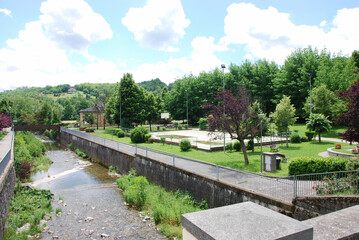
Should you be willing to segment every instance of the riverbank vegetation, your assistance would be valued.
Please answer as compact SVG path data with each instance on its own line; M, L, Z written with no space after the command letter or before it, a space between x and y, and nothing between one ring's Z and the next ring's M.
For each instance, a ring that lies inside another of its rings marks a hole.
M21 182L29 181L30 174L40 170L48 169L52 163L51 160L44 155L46 149L44 144L30 133L28 132L17 132L15 138L15 155L14 157L17 180L16 186L14 190L14 195L11 200L8 215L6 219L7 228L5 230L4 239L12 239L16 240L21 239L28 239L28 236L40 237L42 231L42 227L40 223L44 216L53 210L51 205L53 194L48 190L33 189L29 187L21 185Z
M173 192L168 191L163 188L152 183L142 176L136 176L135 170L131 170L128 175L124 175L117 179L117 184L123 191L123 195L126 202L138 210L142 211L143 214L151 217L160 230L162 234L170 238L182 238L181 215L187 213L203 210L208 208L206 201L198 202L191 196L187 193L184 194L179 191Z

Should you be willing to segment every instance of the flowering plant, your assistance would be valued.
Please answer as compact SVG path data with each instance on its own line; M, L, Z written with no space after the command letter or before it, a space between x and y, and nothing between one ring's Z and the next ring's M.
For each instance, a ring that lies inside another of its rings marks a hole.
M358 154L359 153L359 149L355 148L353 149L352 150L353 155L354 154Z
M332 194L347 193L349 192L356 193L358 192L358 177L357 175L349 174L345 177L339 178L336 174L332 174L334 175L328 177L324 177L321 181L316 182L315 181L313 186L312 187L313 191L314 189L318 195Z
M335 149L341 149L341 144L335 144Z

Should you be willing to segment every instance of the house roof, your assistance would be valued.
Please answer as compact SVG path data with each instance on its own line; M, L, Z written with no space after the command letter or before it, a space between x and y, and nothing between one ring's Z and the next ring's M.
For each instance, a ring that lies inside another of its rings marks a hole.
M81 112L104 112L104 104L100 103L97 104L93 107L92 107L78 111Z

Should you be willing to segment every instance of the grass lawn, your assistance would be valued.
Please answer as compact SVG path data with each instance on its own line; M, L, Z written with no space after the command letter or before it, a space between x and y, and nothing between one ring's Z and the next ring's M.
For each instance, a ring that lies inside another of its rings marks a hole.
M260 147L256 146L254 152L250 151L247 152L249 161L249 165L244 164L243 152L229 152L223 153L222 151L214 152L206 152L193 149L188 152L181 152L179 146L159 143L143 143L137 145L141 146L156 149L170 153L215 164L232 168L256 173L260 173ZM335 143L323 141L320 143L314 140L315 141L296 144L289 143L289 147L288 149L284 143L279 146L280 153L284 154L289 160L296 157L307 156L318 156L318 153L325 152L329 147L334 147ZM105 132L96 132L92 135L95 135L106 138L111 139L125 143L132 144L129 137L119 138L110 134ZM274 176L288 176L288 163L281 163L281 169L271 173L264 173L265 175ZM266 147L263 147L263 152L268 152L270 149ZM347 144L342 142L342 146L350 146Z
M332 138L339 138L338 135L338 133L343 133L346 131L346 127L344 126L333 126L328 132L324 133L321 134L321 137ZM290 126L290 131L293 132L294 130L298 130L298 134L302 137L303 136L305 136L305 132L307 131L306 126L305 124L295 124L292 126Z

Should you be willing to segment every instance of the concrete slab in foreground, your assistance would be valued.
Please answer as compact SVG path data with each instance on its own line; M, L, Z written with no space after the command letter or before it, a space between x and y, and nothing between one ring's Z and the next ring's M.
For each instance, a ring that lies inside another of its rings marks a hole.
M359 239L359 205L354 206L328 214L307 220L302 222L308 225L314 226L314 239L324 239L328 240L341 239Z
M196 239L203 239L230 240L235 239L237 240L244 239L248 240L253 239L282 239L299 240L313 239L313 227L304 223L281 214L251 202L246 202L228 206L192 213L182 215L182 225L184 229L183 236L183 240Z

